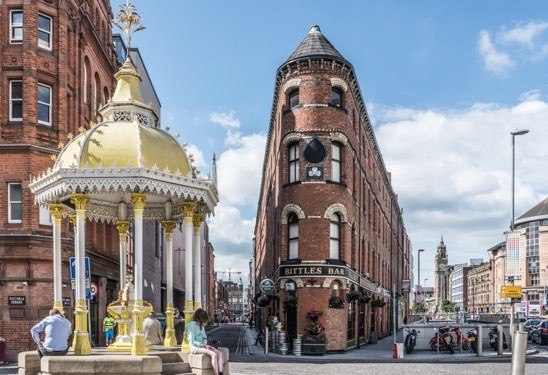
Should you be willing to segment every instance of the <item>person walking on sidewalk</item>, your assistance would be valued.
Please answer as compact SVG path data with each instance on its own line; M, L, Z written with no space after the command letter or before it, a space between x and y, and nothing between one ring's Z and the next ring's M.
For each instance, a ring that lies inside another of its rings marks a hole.
M198 308L194 313L192 320L187 326L188 341L190 344L190 352L193 354L204 354L210 356L211 358L212 365L215 375L224 375L223 370L223 361L222 352L214 347L207 344L207 335L205 331L205 327L209 321L209 317L206 311L200 308Z
M114 329L116 325L116 319L112 317L112 315L111 314L107 312L107 316L104 318L103 323L103 329L105 336L105 340L107 348L110 344L114 343L113 342L115 337L114 333Z
M68 351L69 345L69 341L71 334L71 324L61 313L58 309L54 308L49 311L49 316L45 318L37 324L31 329L31 333L33 340L38 344L38 352L40 359L42 356L65 355ZM40 333L45 331L45 338L44 342L40 342Z

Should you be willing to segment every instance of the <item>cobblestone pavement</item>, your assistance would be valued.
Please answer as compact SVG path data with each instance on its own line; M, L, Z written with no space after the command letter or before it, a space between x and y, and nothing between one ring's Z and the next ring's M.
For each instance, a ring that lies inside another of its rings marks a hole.
M399 375L418 374L423 375L434 374L439 375L448 374L466 374L497 375L510 374L511 368L511 363L481 363L467 364L461 363L457 364L437 363L432 364L428 363L383 363L367 364L363 363L355 364L335 364L323 363L319 364L301 363L249 363L239 362L230 364L230 375L315 375L322 374L326 375L333 374L388 375L392 374ZM548 372L546 363L532 363L526 365L526 375L544 375Z

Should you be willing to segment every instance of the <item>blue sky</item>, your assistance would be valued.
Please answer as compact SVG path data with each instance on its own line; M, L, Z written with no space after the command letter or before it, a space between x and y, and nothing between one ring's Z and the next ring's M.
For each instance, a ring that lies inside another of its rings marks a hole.
M214 151L219 157L221 204L210 224L218 269L247 270L263 157L265 135L268 128L276 70L304 38L311 25L318 24L324 34L347 60L354 65L387 167L391 171L394 185L414 249L424 248L421 274L432 282L432 258L442 233L447 244L450 263L460 263L470 258L487 257L486 249L503 240L502 234L510 220L510 129L529 128L531 133L518 139L516 214L522 213L548 195L548 179L539 171L546 170L548 129L548 3L541 1L322 1L201 1L133 0L147 29L135 35L132 44L140 49L162 104L162 126L169 126L191 145L199 167L206 172L211 168L211 156ZM114 13L119 3L112 1Z

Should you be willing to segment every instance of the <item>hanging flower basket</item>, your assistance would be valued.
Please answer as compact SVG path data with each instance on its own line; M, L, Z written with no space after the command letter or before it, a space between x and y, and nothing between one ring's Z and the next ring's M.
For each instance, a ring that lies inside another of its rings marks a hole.
M361 295L358 301L359 301L360 304L368 304L371 300L371 296L367 294L361 294Z
M356 291L350 291L346 296L348 302L352 302L356 301L360 298L361 294L360 292Z
M387 304L386 303L383 299L377 298L378 299L374 299L372 303L373 305L373 306L382 308L383 307Z
M265 307L269 305L270 303L270 299L265 295L261 295L257 300L257 305L260 307Z
M307 319L308 319L314 322L318 320L323 314L321 311L312 309L311 310L307 312Z
M329 308L339 308L337 309L343 308L344 304L342 298L336 296L332 296L329 300Z

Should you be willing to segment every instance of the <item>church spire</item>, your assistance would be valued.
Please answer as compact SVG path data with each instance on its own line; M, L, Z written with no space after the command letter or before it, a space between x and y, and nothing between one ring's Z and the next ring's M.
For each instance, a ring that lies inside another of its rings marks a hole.
M441 239L437 249L436 257L437 259L442 258L447 258L447 253L446 246L443 239L443 236L441 236Z

